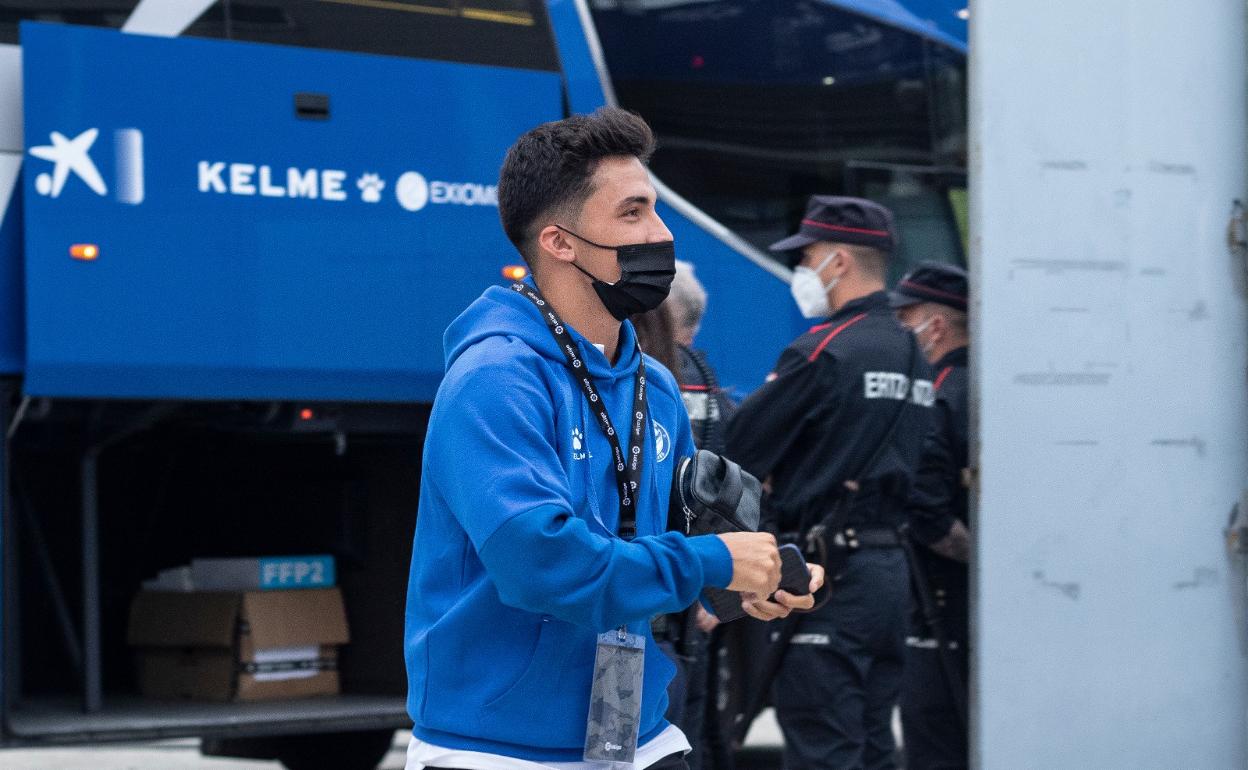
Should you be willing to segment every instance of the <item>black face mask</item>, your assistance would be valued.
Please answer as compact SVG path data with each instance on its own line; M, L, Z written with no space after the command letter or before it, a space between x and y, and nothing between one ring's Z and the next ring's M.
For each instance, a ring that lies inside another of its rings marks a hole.
M612 284L602 281L573 262L573 266L592 279L594 288L606 309L618 320L622 321L633 315L646 312L657 307L667 298L675 272L674 241L608 246L593 242L566 228L556 225L560 229L595 247L616 252L621 271L620 279Z

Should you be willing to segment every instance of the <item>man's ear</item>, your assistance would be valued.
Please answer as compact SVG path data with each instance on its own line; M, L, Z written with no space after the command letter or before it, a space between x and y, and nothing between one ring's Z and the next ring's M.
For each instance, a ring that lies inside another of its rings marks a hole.
M839 277L843 277L850 272L851 266L851 259L846 250L836 245L832 252L833 258L831 265L835 271L835 275Z
M538 233L536 240L539 251L553 259L564 262L570 263L575 260L575 253L572 248L571 239L564 231L553 225L548 225Z

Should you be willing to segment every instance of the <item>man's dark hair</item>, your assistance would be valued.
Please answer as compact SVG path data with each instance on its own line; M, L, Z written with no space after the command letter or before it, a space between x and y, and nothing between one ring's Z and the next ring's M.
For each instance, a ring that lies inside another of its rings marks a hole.
M592 177L600 160L607 157L632 156L647 164L655 148L654 136L645 121L636 114L617 108L603 107L589 115L576 115L559 121L544 123L522 135L510 148L502 165L498 187L499 212L505 232L533 270L536 251L533 227L538 218L553 212L573 223L587 198L593 193Z

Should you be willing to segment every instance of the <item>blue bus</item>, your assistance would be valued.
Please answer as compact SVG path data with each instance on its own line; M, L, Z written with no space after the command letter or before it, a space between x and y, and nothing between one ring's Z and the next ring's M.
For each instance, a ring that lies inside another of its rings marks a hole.
M903 232L903 259L963 259L965 194L965 20L952 2L763 0L0 0L0 422L5 428L0 496L0 743L10 745L201 736L208 754L280 758L289 768L371 768L405 724L402 619L424 428L442 369L441 330L486 285L509 279L520 262L499 227L495 185L502 154L519 133L540 122L614 103L638 111L656 128L661 148L653 163L665 220L712 297L700 339L728 386L742 395L760 383L780 347L803 327L788 296L787 270L764 251L766 243L793 227L810 192L859 193L893 205ZM131 606L145 579L203 557L263 557L293 554L332 554L352 639L338 654L336 696L260 702L159 700L142 696L127 633Z

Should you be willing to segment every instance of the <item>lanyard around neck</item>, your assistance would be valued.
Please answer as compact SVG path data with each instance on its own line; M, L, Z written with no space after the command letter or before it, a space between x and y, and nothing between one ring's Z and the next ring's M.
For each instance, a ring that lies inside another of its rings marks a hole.
M636 501L640 485L642 464L644 460L645 432L647 423L646 384L644 361L639 361L634 383L633 418L627 457L624 453L606 407L595 386L579 351L579 347L557 315L537 289L522 283L512 283L512 290L527 297L541 312L548 328L560 347L568 366L597 417L599 426L612 448L617 484L620 496L619 519L619 533L622 538L628 540L636 536Z

